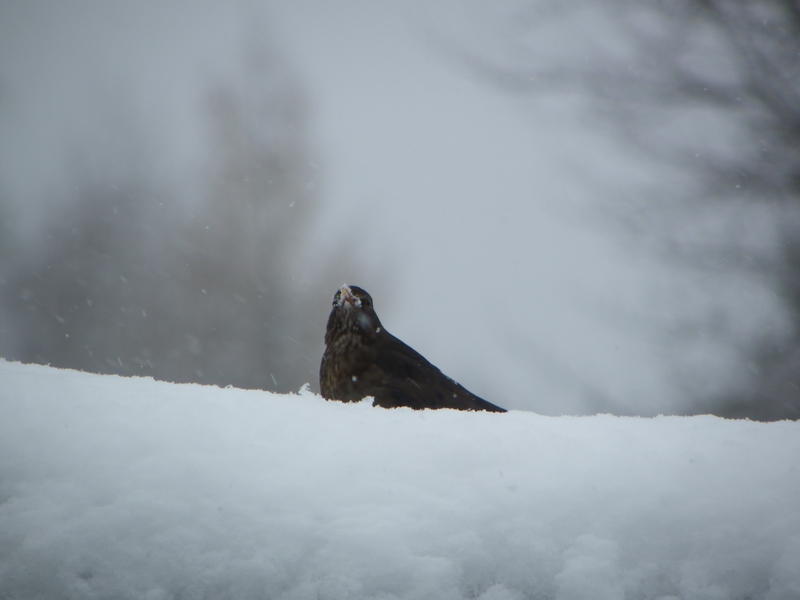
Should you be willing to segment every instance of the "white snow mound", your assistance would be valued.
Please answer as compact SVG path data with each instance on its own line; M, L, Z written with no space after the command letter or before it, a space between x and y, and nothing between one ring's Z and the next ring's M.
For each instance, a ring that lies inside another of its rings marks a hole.
M707 417L638 419L613 417L555 418L520 412L498 414L378 409L367 404L330 403L309 392L285 395L99 375L0 361L0 598L131 599L454 599L508 600L737 599L798 600L800 590L800 422L764 424Z

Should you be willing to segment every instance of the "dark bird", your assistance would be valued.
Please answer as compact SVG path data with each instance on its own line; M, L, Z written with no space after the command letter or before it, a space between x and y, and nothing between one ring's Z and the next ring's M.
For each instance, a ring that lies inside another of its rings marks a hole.
M496 412L507 411L473 394L443 373L412 348L385 330L374 309L371 296L361 287L344 285L334 295L325 337L326 348L322 358L320 370L320 385L323 398L348 402L358 401L367 396L374 397L373 405L388 408L404 406L419 409L429 408L433 409L448 408L463 410L482 410Z

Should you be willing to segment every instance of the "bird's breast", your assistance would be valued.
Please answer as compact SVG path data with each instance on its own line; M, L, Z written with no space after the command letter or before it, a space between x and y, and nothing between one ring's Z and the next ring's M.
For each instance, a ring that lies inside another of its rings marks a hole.
M342 335L331 339L326 348L323 360L321 376L321 385L323 396L339 400L350 401L359 400L365 396L363 374L374 363L374 349L358 336L350 335Z

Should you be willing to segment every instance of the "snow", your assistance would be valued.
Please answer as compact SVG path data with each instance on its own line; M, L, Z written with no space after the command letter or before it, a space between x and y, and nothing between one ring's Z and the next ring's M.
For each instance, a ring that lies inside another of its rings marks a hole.
M292 599L411 598L514 600L524 599L800 599L800 423L732 421L713 417L549 417L514 411L504 414L377 409L368 404L329 403L309 391L286 395L98 375L0 361L0 598Z

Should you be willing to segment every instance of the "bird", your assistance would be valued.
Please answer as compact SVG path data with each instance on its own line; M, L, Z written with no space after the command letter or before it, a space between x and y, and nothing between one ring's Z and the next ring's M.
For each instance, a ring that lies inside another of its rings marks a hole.
M372 296L360 286L344 284L335 292L325 334L325 347L320 366L320 387L323 398L347 402L355 402L369 396L374 398L373 405L386 408L407 407L414 409L454 409L472 411L506 412L506 410L477 396L443 373L420 354L384 328L374 308Z

